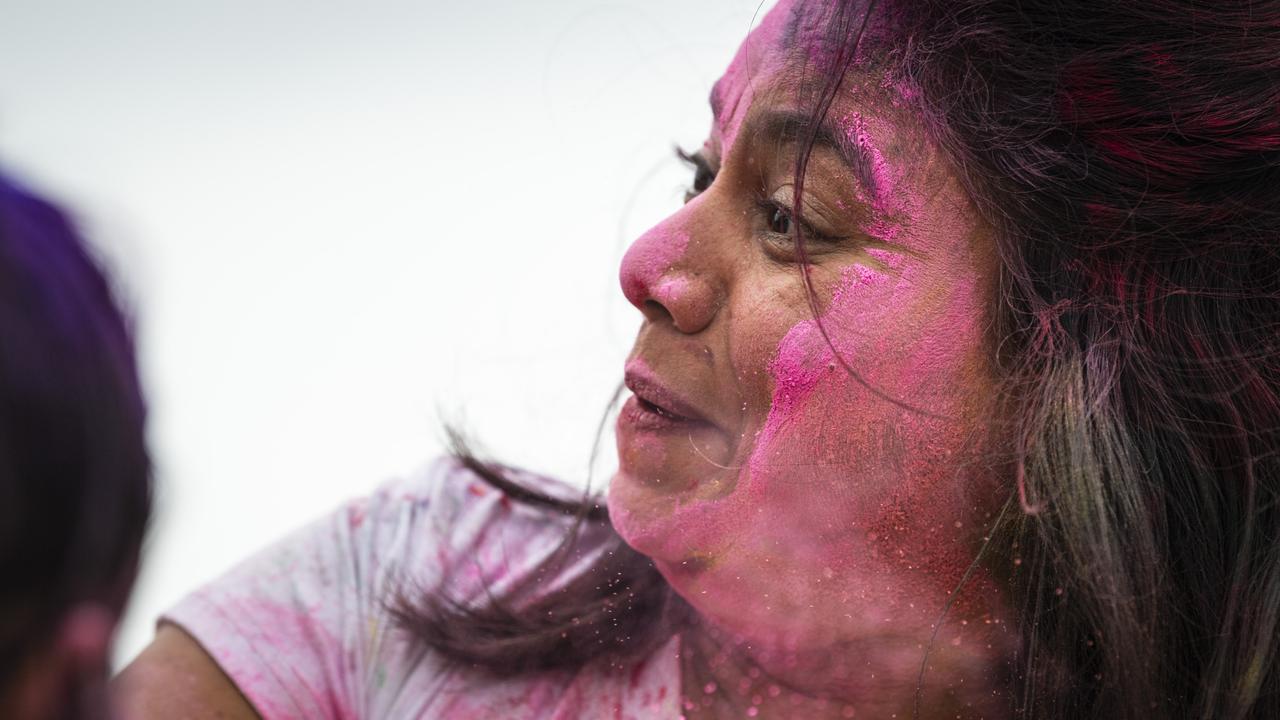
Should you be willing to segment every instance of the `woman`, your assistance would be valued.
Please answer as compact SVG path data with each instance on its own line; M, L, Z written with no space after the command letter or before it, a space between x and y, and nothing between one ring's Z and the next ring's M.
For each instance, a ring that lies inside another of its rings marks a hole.
M17 720L101 717L105 713L108 658L116 624L132 586L150 506L150 466L144 438L144 405L137 377L131 333L102 274L59 210L0 176L0 577L0 716Z
M1215 10L1194 3L834 2L783 0L751 35L711 94L715 119L685 207L635 242L622 264L622 290L645 318L624 375L631 394L618 419L619 466L604 511L541 480L464 456L343 510L246 564L178 606L123 682L154 717L196 703L239 717L824 717L1247 718L1280 716L1276 629L1280 616L1277 325L1278 68L1280 6L1258 3Z

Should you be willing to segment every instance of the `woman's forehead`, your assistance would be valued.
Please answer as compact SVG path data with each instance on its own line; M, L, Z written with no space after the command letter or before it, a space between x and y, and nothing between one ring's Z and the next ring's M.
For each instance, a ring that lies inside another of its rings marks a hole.
M748 35L738 48L733 59L712 89L710 101L719 140L729 144L754 104L762 98L777 104L801 105L808 92L822 85L830 69L831 54L823 27L823 4L814 0L779 0Z
M717 127L727 135L740 124L762 82L770 80L787 67L787 40L794 32L792 19L799 10L800 0L780 0L764 17L756 28L749 33L738 48L732 61L713 87L710 100Z

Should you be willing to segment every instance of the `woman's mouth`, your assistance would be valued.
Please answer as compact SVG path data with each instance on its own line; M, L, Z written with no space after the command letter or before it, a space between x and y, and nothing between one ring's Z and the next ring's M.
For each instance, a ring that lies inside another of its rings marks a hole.
M696 424L693 420L673 413L634 394L623 406L620 419L639 430L661 431L690 429Z
M649 373L637 367L628 366L624 383L633 394L623 406L621 420L638 429L657 431L675 430L688 431L710 424L692 404L660 383Z
M671 497L689 492L719 493L730 486L721 482L709 483L708 478L730 468L726 467L733 450L723 425L712 420L713 397L688 391L697 384L689 381L680 391L659 380L659 374L637 357L627 364L624 384L632 391L617 419L617 438L620 480L612 485L611 493L634 493L629 503L669 502Z

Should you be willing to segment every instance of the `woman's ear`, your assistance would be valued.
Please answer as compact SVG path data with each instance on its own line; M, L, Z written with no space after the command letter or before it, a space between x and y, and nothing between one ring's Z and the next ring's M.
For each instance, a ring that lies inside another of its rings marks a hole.
M108 671L108 657L117 619L115 613L97 603L83 603L72 607L55 629L49 641L24 660L13 684L2 694L3 716L16 720L51 720L55 718L105 716L107 710L105 688Z

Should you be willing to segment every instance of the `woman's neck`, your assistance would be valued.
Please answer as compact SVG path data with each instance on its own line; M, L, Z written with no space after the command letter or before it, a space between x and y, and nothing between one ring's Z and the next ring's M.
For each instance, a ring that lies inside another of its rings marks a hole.
M931 654L930 670L923 683L913 682L905 684L888 679L889 672L877 675L877 662L835 655L830 651L781 655L756 651L750 643L701 622L681 635L682 710L685 720L713 720L748 717L823 720L830 718L897 718L919 720L1011 717L1013 713L1002 662L981 669L964 662L965 672L934 665ZM917 685L921 687L918 715L915 710ZM925 650L918 649L917 668ZM901 658L891 661L900 665Z

